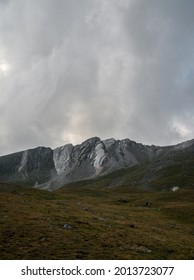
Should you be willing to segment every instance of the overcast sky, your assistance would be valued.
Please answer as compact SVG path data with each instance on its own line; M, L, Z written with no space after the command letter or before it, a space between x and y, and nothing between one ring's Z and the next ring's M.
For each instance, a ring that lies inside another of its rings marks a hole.
M145 144L166 145L177 143L194 138L194 0L0 0L0 155L38 146L49 146L53 148L68 143L77 144L93 136L98 136L103 139L114 137L116 139L128 138Z

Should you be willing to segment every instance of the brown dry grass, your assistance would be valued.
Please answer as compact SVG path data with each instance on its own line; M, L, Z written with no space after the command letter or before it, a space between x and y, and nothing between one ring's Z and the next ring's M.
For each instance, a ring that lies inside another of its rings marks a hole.
M194 190L181 190L175 193L167 192L148 192L122 187L110 189L91 186L79 186L75 184L56 192L49 192L32 189L27 189L18 187L8 192L2 188L0 195L0 259L7 259L194 259ZM145 208L145 201L151 201L152 205ZM64 224L70 224L72 229L65 229Z

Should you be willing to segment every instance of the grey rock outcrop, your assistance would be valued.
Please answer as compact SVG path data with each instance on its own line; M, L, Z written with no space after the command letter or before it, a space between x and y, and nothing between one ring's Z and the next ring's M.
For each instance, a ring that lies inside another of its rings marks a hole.
M29 184L36 187L50 190L59 188L68 183L74 182L103 175L122 168L142 164L146 162L156 161L156 165L162 165L162 160L164 157L171 161L174 154L182 152L184 150L194 150L194 139L174 146L162 147L142 145L128 139L120 140L111 139L103 140L97 137L93 137L83 142L82 144L74 146L71 144L64 145L53 150L49 148L40 147L0 157L0 181L9 182L17 182Z
M47 181L51 180L56 174L56 172L53 157L53 153L52 149L43 147L39 147L37 148L28 150L0 157L0 181L6 181L21 182L26 183L32 185L38 185Z

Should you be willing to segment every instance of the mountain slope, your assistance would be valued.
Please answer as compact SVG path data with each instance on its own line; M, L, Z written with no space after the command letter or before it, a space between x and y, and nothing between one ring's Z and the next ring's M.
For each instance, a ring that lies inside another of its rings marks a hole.
M176 192L160 192L131 189L124 187L109 188L98 185L92 185L83 181L81 186L78 182L52 192L31 188L22 187L11 184L0 184L0 211L1 215L0 230L0 260L56 260L74 260L78 259L89 260L102 259L127 260L144 259L157 260L194 259L194 211L194 189L182 189ZM145 204L149 201L150 205Z
M128 139L120 140L111 139L103 140L97 137L93 137L76 146L69 144L59 147L53 150L49 148L41 147L24 151L1 157L0 158L0 181L7 182L19 182L40 188L53 190L61 187L66 184L82 180L94 178L125 168L137 166L140 178L136 180L136 183L145 187L149 187L153 180L156 180L159 174L164 172L165 168L173 168L168 172L178 172L188 166L192 165L194 156L194 140L192 140L172 146L160 147L154 145L150 146L140 144ZM121 181L129 181L131 177L127 175ZM172 166L176 166L175 171Z

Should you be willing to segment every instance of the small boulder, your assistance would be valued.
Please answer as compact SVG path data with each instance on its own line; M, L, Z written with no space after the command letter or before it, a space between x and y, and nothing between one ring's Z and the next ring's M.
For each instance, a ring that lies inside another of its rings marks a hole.
M180 188L177 186L175 186L171 188L170 191L174 192L179 190Z
M66 230L72 229L72 226L69 224L64 224L64 229L68 229Z

